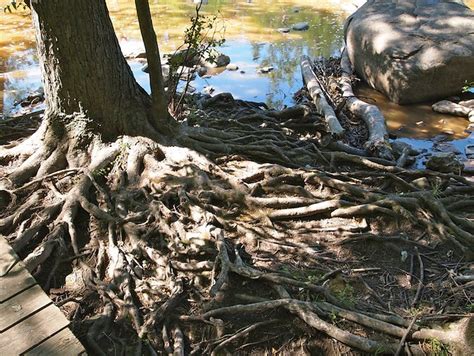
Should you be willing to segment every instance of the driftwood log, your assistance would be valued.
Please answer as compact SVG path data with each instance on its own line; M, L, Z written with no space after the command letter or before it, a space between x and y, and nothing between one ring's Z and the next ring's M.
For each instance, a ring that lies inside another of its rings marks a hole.
M384 117L378 107L367 103L357 98L353 92L352 81L353 68L346 50L344 50L341 57L341 67L342 71L341 80L341 86L342 94L345 99L345 108L355 116L362 119L367 125L369 133L369 137L367 143L365 144L366 148L372 155L389 160L393 160L393 156L391 146L388 140L388 134Z
M335 137L340 137L344 133L344 129L339 122L333 107L329 104L324 92L323 88L313 70L311 59L307 56L303 56L301 63L301 70L304 82L313 101L313 102L317 109L318 113L324 117L329 132Z

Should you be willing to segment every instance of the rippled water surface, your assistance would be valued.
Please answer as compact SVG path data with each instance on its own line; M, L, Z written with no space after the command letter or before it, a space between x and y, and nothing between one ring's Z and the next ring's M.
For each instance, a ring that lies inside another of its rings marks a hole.
M363 0L275 0L210 0L201 7L203 15L217 15L218 26L225 29L226 42L220 50L231 57L231 61L239 66L239 71L219 70L209 78L197 78L192 84L198 91L209 85L214 89L214 93L228 91L238 98L263 102L276 108L292 104L292 94L302 86L299 64L301 55L320 56L338 55L342 42L342 28L344 20ZM29 13L0 14L0 97L0 111L7 115L14 109L14 103L42 87L34 49L34 36ZM444 132L457 139L456 146L472 142L466 131L467 119L433 113L428 105L422 105L401 107L387 101L383 96L363 86L358 92L381 107L386 117L389 130L400 137L418 138L421 145L431 145L428 140ZM183 30L188 27L195 8L193 1L179 0L150 0L155 28L162 54L172 52L183 43ZM133 52L140 48L140 36L133 0L107 0L114 26L124 52ZM310 26L308 31L283 34L276 30L282 27L288 27L297 22L308 22ZM140 70L141 63L131 61L131 66L139 83L148 90L148 76ZM265 74L259 74L258 69L265 66L273 66L275 71ZM474 0L468 0L468 4L474 8Z

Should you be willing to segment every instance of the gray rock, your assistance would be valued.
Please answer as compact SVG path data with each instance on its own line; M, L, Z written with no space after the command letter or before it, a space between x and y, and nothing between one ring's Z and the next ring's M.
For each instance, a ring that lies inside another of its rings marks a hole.
M204 87L202 91L204 94L208 94L208 95L212 94L215 90L215 88L211 86L208 86Z
M462 170L464 166L457 158L454 153L436 153L427 160L426 164L426 168L436 171L444 173L455 173L459 174Z
M227 70L231 71L235 71L239 69L240 68L236 65L237 64L231 63L227 65L226 68Z
M230 62L230 57L226 55L215 50L212 50L210 53L206 53L203 58L201 58L200 62L201 66L203 66L209 68L223 67L229 64Z
M395 141L391 143L391 144L393 152L398 156L402 154L406 150L410 156L415 156L420 154L420 152L414 148L413 147L413 146L407 143L400 141Z
M345 21L345 36L348 53L357 74L374 88L386 94L392 101L403 104L420 102L444 98L459 93L465 82L474 81L474 12L464 5L462 1L436 0L369 0Z
M461 153L458 148L457 148L450 142L435 142L433 146L433 150L438 152L449 153L459 154Z
M270 72L274 70L274 67L272 66L267 66L263 67L257 70L257 73L261 73L265 74Z
M444 142L448 140L449 139L448 135L444 134L439 134L432 138L432 140L434 143Z
M162 65L162 74L164 79L167 80L168 77L169 79L170 71L170 66L168 65Z
M162 64L162 73L165 84L166 85L167 85L170 77L170 67L168 64L164 64L163 66ZM141 70L146 73L150 73L149 72L148 64L146 63L142 66Z
M444 113L459 116L468 117L472 108L459 104L453 102L448 100L442 100L438 102L437 102L432 105L432 110L440 113Z
M474 145L472 144L470 144L465 146L465 154L468 159L474 159Z
M299 23L293 24L291 28L296 31L304 31L309 29L309 23L307 22L301 22Z
M282 27L284 28L278 28L277 31L281 33L289 33L291 29L286 27Z

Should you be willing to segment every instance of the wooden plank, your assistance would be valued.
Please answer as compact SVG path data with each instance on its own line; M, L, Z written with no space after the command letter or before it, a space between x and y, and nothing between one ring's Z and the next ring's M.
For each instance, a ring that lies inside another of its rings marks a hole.
M0 277L0 303L2 303L9 298L18 293L36 284L35 279L31 275L24 267L22 262L18 262L4 277Z
M42 308L52 303L48 296L44 292L40 286L36 285L0 304L0 332L4 331L12 325L22 319L32 314Z
M4 276L13 266L19 259L17 255L4 237L0 236L0 277Z
M81 343L80 343L69 329L70 328L66 328L61 331L53 336L44 341L38 345L30 351L25 353L25 355L32 356L51 356L76 355L85 355L85 350Z
M19 323L0 334L0 355L16 355L26 351L41 343L50 336L64 328L70 323L56 306L52 304Z

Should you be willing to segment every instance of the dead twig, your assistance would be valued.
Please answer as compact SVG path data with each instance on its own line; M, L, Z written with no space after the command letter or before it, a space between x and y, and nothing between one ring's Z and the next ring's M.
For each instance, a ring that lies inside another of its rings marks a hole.
M420 297L421 291L423 287L424 275L424 267L421 255L419 253L417 247L415 247L415 251L418 259L420 271L420 275L416 293L411 305L413 307L417 304Z
M396 353L395 351L395 356L399 356L404 346L406 340L416 322L418 315L415 315L412 320L410 324L407 328L400 341L400 343L398 347Z

